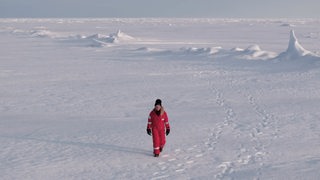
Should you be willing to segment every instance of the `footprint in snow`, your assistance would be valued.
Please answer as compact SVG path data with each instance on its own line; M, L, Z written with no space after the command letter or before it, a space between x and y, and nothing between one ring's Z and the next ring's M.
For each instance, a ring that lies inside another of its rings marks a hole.
M181 149L175 149L175 151L176 153L181 151Z
M178 169L174 171L178 172L181 172L185 170L186 169Z
M191 151L195 148L192 147L190 148L188 148L187 151Z
M185 163L190 164L194 163L195 162L191 160L192 161L188 161Z
M197 158L202 157L204 155L202 154L198 154L194 156Z
M158 176L151 179L151 180L155 180L167 178L170 176L168 175L164 175L162 176Z

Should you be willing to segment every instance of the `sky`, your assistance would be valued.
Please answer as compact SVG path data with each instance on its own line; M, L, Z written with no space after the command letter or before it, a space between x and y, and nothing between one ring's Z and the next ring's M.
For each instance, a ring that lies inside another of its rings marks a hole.
M128 17L197 17L220 18L320 18L320 0L0 0L0 18L78 18L95 17L102 18L117 17L121 18Z

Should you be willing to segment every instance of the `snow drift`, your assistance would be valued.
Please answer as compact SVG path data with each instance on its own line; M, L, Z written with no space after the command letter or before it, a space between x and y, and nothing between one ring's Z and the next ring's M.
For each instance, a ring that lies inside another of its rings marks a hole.
M71 36L63 40L65 41L72 42L76 44L78 43L78 44L86 46L95 47L99 47L108 46L112 44L123 43L127 43L131 42L136 39L135 38L119 30L115 33L111 33L110 35L98 34L88 35L90 36L81 35Z
M293 30L291 30L290 33L289 43L286 51L281 53L277 53L265 50L262 50L258 44L254 44L244 49L239 47L235 47L230 49L225 49L220 46L214 47L182 47L173 49L171 48L140 47L135 50L141 54L152 55L159 57L163 56L165 58L186 58L188 59L196 57L203 59L228 60L232 59L235 60L262 60L266 61L271 60L279 61L288 60L298 60L296 59L305 60L319 60L319 56L304 48L298 41ZM166 44L162 41L148 41L145 39L137 39L119 30L117 32L107 35L103 34L81 35L74 35L64 36L61 34L48 30L47 27L41 26L40 27L36 27L31 30L15 29L12 27L6 29L11 31L12 34L23 35L27 35L31 37L49 38L86 47L108 47L116 44L120 45L129 44L148 44L153 46L158 44ZM284 23L282 26L288 25Z
M204 48L192 47L186 47L180 48L176 50L156 49L145 48L147 47L136 49L139 51L153 55L161 56L161 55L165 57L169 56L173 58L177 57L194 58L194 57L211 59L220 60L230 59L243 60L268 60L273 58L277 56L277 54L273 52L265 51L260 49L259 45L252 45L244 49L240 48L224 49L220 46L216 47L208 47Z
M225 50L223 51L218 54L221 58L228 58L242 60L268 60L275 57L276 55L276 53L267 51L261 49L259 45L255 44L256 45L251 45L245 49L239 48L233 48L230 50Z
M230 49L225 49L221 47L209 47L205 48L191 47L184 47L177 50L173 50L159 49L155 50L149 49L145 47L144 48L140 48L137 50L143 51L150 54L164 56L167 58L167 56L171 56L172 58L177 57L181 58L182 57L190 58L191 57L205 57L210 59L221 60L260 60L269 61L296 60L298 59L307 61L310 60L320 60L320 57L314 53L303 48L296 37L293 30L290 31L290 36L287 51L278 54L274 52L262 50L258 44L251 45L245 49L237 47Z
M275 60L273 59L282 60L309 59L320 60L319 56L309 51L302 47L295 35L293 29L290 32L290 37L288 47L286 51L279 54L269 51L262 50L259 45L255 44L250 46L245 49L239 48L240 47L233 48L229 50L221 47L205 48L198 48L194 47L190 48L181 48L178 52L178 54L191 55L196 55L209 56L207 57L220 60L227 59L250 60Z
M10 30L10 33L16 35L26 36L42 38L53 38L51 39L62 37L59 34L52 31L46 29L42 27L43 28L37 28L30 30L16 29Z
M30 30L18 29L13 29L11 28L9 32L12 34L17 35L25 36L35 38L48 38L64 42L67 42L80 45L81 46L98 47L107 46L112 44L127 43L134 42L135 38L119 30L115 33L112 33L108 35L103 34L83 35L65 35L54 32L49 30L45 27L36 27Z
M320 60L320 57L313 53L305 49L298 41L298 40L295 35L294 30L291 30L290 33L290 37L288 47L286 51L280 54L277 58L277 59L284 60L289 60L306 59L314 59Z
M125 42L131 41L135 39L136 38L134 38L131 36L118 30L116 33L113 33L109 35L110 36L106 38L106 42L114 43Z

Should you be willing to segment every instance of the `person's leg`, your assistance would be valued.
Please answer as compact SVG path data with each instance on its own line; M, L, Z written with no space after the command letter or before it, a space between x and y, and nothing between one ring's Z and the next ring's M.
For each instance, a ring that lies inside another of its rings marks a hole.
M159 131L160 145L160 153L162 151L165 145L166 141L165 131L164 130L160 130L162 131Z
M153 143L154 153L155 155L159 155L160 153L160 140L159 133L157 129L153 129L152 131Z

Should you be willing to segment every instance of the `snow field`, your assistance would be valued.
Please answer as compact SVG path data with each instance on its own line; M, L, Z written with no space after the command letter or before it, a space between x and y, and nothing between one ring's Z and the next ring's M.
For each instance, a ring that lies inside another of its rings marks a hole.
M1 179L317 179L320 165L318 109L320 93L319 74L319 20L259 20L231 19L36 19L2 19L0 25L1 58L0 71L0 112L0 169ZM167 145L159 158L152 158L152 141L145 131L148 115L156 98L161 98L168 113L172 130L167 139ZM108 41L114 36L117 41Z

